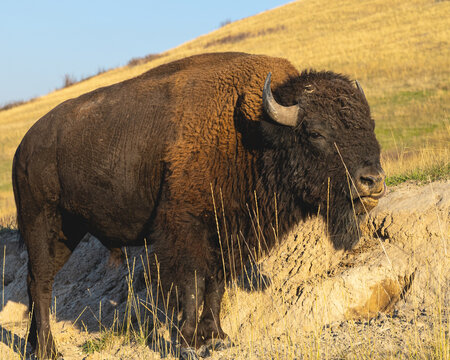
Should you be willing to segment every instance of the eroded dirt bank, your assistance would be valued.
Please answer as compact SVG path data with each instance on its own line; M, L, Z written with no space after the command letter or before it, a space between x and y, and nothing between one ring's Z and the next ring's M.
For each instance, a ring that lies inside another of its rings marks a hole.
M420 185L406 184L389 190L388 194L369 215L361 227L363 238L356 248L349 253L335 252L324 235L325 224L319 219L313 218L299 225L284 242L259 264L265 291L232 287L228 289L223 307L223 327L238 346L212 354L212 358L274 357L277 353L281 358L308 357L310 352L326 358L336 358L360 356L409 356L414 349L426 349L439 343L439 338L448 345L450 286L450 247L448 239L448 226L450 203L450 181ZM130 271L126 264L114 269L107 265L109 253L97 240L85 238L55 280L53 296L56 300L56 320L53 324L54 334L65 359L121 358L125 359L158 358L162 355L172 356L161 349L137 344L123 344L118 337L101 351L90 355L83 353L81 346L87 339L99 336L99 320L107 327L111 326L115 315L122 319L126 309L128 297L128 275L133 272L135 298L142 300L145 308L147 293L144 271L145 253L142 248L127 249ZM27 327L26 306L28 302L26 290L26 250L19 247L17 233L4 232L0 234L1 247L4 251L3 306L0 315L3 339L0 349L1 358L19 357ZM11 338L19 345L19 350L12 350Z

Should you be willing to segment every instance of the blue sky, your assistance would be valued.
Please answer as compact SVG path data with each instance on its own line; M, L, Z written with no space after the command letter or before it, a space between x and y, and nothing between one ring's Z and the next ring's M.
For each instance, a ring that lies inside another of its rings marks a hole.
M221 23L227 20L238 20L273 8L289 2L288 0L240 0L216 1L212 0L188 1L161 0L157 1L129 0L125 1L85 0L72 1L58 0L0 0L0 106L12 101L23 100L46 94L62 85L65 73L77 79L97 73L99 69L107 69L125 65L131 58L164 51L219 28Z

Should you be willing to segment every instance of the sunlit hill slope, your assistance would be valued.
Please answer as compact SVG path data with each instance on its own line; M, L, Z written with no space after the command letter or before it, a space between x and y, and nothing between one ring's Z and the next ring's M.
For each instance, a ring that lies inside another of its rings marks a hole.
M319 70L327 69L347 74L362 83L376 122L376 132L382 146L385 170L393 183L407 178L418 179L448 177L449 170L450 110L450 1L416 0L407 1L391 0L363 1L338 0L330 2L323 0L302 0L226 25L211 33L200 37L162 54L153 60L143 64L118 68L49 94L26 104L0 112L0 217L4 225L13 217L15 210L11 182L11 165L14 152L22 137L33 123L55 106L65 100L95 89L133 77L155 66L187 56L206 52L237 51L265 54L287 58L299 69L313 68Z

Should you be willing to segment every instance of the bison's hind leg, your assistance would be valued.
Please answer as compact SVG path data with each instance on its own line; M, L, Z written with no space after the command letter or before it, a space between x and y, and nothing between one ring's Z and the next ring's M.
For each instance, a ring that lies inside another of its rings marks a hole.
M39 358L56 358L60 356L58 352L50 330L49 313L51 302L53 281L56 274L66 262L74 249L86 233L82 227L67 216L63 217L54 206L45 205L36 213L27 213L27 217L22 225L21 232L28 250L29 259L28 264L28 292L32 317L28 340Z

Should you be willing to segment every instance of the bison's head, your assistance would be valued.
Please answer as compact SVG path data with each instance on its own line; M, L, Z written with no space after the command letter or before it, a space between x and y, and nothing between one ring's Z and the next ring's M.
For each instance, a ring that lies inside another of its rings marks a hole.
M348 78L329 72L304 72L300 77L276 89L275 96L280 100L276 101L270 89L271 75L267 76L263 92L263 106L269 118L262 122L264 133L277 153L276 159L283 165L279 168L283 174L279 181L284 183L283 188L289 187L292 195L300 202L318 209L328 222L329 235L335 247L349 249L359 240L358 218L376 205L385 192L385 175L380 164L380 147L374 133L374 121L371 117L370 110L363 91L358 82L354 85ZM294 104L289 106L284 105L280 102Z

